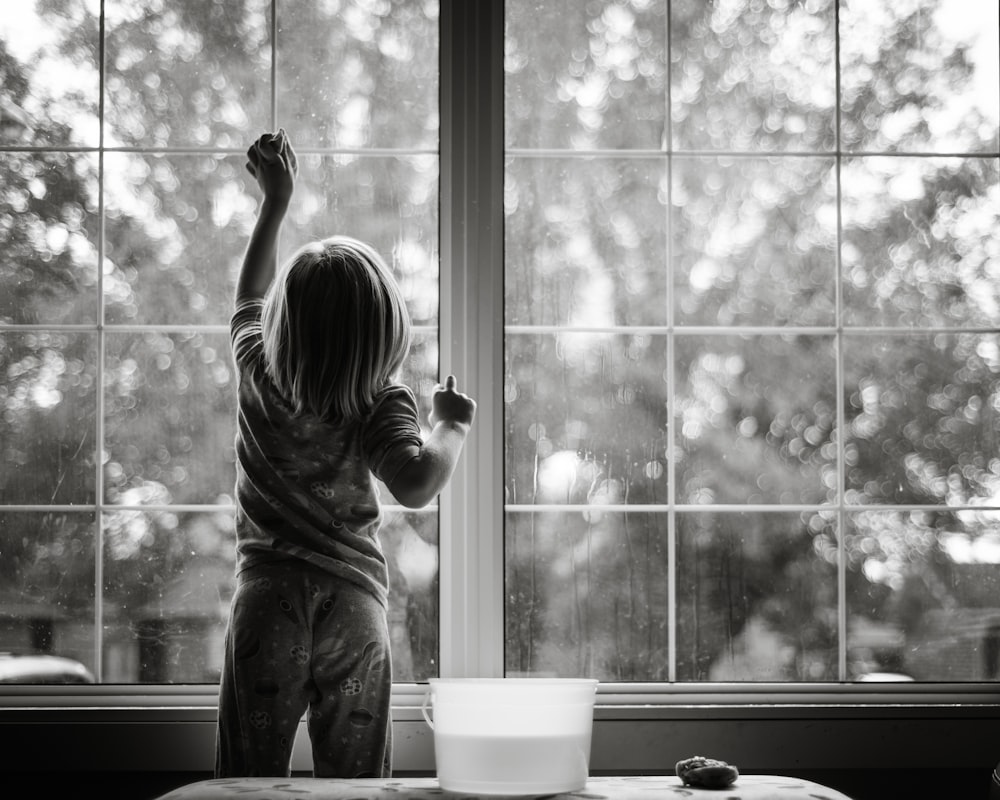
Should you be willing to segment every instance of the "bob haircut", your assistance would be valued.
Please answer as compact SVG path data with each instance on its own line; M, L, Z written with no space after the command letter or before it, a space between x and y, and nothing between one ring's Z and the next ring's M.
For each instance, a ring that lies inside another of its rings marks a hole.
M328 422L348 422L362 419L373 408L376 395L397 376L411 345L410 319L399 286L381 256L371 246L350 237L336 236L304 245L285 263L266 296L262 313L263 349L267 373L282 396L292 405L296 414L310 414Z

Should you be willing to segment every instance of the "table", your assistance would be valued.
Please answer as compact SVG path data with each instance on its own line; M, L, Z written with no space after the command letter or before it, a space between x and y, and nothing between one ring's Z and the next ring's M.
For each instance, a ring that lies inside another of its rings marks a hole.
M442 790L436 778L340 779L311 778L232 778L204 780L179 787L161 796L157 800L285 800L448 800L452 798L475 798L475 795L453 793ZM852 800L847 795L814 782L796 778L771 775L741 775L733 785L723 790L702 789L686 786L676 776L635 776L591 777L582 791L546 796L546 800L670 800L677 798L712 800ZM497 795L480 795L489 800L496 800Z

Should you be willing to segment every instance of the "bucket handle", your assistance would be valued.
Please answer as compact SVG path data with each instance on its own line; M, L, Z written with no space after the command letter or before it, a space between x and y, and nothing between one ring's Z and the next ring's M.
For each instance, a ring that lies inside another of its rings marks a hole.
M429 710L428 706L431 698L431 693L429 689L424 695L421 710L423 717L431 729L434 730L434 724L429 714Z

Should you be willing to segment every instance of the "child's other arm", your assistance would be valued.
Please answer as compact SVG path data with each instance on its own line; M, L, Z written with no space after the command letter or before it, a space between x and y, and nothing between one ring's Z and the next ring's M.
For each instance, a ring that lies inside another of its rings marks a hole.
M264 296L274 277L276 267L278 235L293 193L297 164L296 156L283 130L275 134L262 134L247 151L247 169L256 180L263 193L263 198L255 225L245 252L236 287L236 300Z
M411 508L422 508L432 501L447 484L453 474L475 415L476 402L457 390L454 376L449 376L444 387L438 387L434 395L431 415L432 431L422 446L419 454L406 463L388 487L396 499L405 506Z

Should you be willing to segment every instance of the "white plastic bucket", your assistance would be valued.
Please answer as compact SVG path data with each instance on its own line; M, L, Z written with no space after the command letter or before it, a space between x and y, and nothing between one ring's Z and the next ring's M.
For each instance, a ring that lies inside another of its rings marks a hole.
M583 790L588 776L597 680L584 679L522 678L471 679L429 679L430 689L423 702L423 715L433 730L437 777L442 789L449 791L500 795L543 794Z

